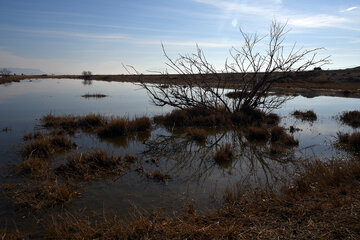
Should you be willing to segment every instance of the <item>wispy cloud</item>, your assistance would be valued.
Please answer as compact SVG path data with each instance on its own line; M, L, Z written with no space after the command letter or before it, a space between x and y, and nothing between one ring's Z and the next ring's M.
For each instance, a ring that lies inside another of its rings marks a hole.
M349 23L351 21L350 20L346 18L329 15L323 14L319 14L321 15L309 16L296 16L292 18L291 17L288 21L289 24L297 27L314 28L335 27L343 27L344 22L345 23Z
M284 8L281 0L273 0L268 2L268 4L257 2L256 1L249 4L244 4L237 2L232 2L225 0L192 0L198 3L206 4L210 6L215 7L225 12L230 13L236 13L239 15L254 15L258 16L262 18L271 19L277 18L281 21L287 21L289 25L304 28L326 28L333 27L338 28L349 29L347 24L351 22L351 20L342 16L333 15L329 14L309 14L296 11ZM347 11L351 11L357 9L358 7L347 8L346 12Z
M0 25L0 30L6 31L10 31L26 33L33 34L38 34L50 36L57 36L70 37L79 38L92 39L115 40L124 39L128 38L128 35L124 34L112 34L90 33L73 32L67 31L60 31L45 29L28 29L9 26Z
M360 7L354 6L355 7L351 7L341 11L342 12L347 12L355 10L360 8Z

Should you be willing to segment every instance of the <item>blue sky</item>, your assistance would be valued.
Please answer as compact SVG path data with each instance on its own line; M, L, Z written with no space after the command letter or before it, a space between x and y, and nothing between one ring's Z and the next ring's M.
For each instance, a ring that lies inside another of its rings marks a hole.
M48 73L79 73L83 70L90 70L96 73L125 73L121 63L132 65L141 72L146 73L147 70L164 70L165 62L160 43L163 42L170 56L175 56L179 53L194 53L196 43L204 50L210 62L221 68L231 46L241 46L242 40L239 31L240 26L245 32L252 33L266 34L273 18L281 22L288 22L287 43L297 42L298 46L306 48L325 47L324 55L331 55L332 64L325 67L333 69L360 66L360 0L320 0L316 1L302 0L181 0L138 0L134 1L110 0L61 0L1 0L0 17L0 67L36 68Z

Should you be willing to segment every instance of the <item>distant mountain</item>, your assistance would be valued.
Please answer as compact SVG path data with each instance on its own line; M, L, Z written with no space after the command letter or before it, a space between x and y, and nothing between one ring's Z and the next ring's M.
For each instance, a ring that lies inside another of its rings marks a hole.
M0 67L0 69L5 68L11 71L11 74L22 75L20 74L29 75L38 75L45 74L44 72L39 69L34 69L20 68L16 68Z

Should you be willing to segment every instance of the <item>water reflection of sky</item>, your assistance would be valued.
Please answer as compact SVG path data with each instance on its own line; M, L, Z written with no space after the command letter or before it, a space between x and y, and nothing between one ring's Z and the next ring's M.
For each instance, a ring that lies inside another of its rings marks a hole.
M99 140L96 136L80 133L75 135L72 140L79 144L79 150L84 150L95 147L104 148L122 155L128 153L136 154L143 161L153 157L158 157L162 159L157 166L146 163L143 167L150 171L160 169L172 176L167 185L149 180L145 176L130 172L116 182L111 184L101 181L89 184L85 197L75 202L75 205L85 205L100 209L103 205L127 210L134 203L140 206L174 206L181 207L183 202L193 199L206 208L210 200L209 195L219 196L229 186L239 181L251 184L264 184L273 182L280 178L293 168L292 163L274 161L263 154L264 150L262 146L249 146L242 148L239 138L235 133L228 133L221 141L231 141L239 147L238 152L240 157L229 165L233 167L218 166L213 162L210 150L204 148L203 152L192 150L194 143L188 143L182 138L165 142L167 144L158 156L145 155L141 156L142 152L149 149L142 143L145 138L153 139L167 131L159 129L147 136L137 136L133 138L125 139ZM0 145L1 163L5 164L19 158L18 150L19 145L23 144L22 136L33 131L40 117L46 114L51 113L58 115L67 114L77 114L98 113L108 115L116 115L132 117L145 115L151 116L168 112L171 108L160 108L152 105L145 91L132 83L93 81L91 85L84 85L81 80L61 79L33 79L7 85L0 85L0 129L7 127L12 130L0 132ZM332 97L319 97L313 98L295 97L284 105L282 109L277 111L282 117L282 124L287 127L294 126L302 130L294 134L295 138L300 140L300 145L295 154L301 156L314 154L318 156L330 157L340 152L331 145L338 131L349 132L354 130L338 123L333 117L343 111L359 109L360 99ZM313 123L298 121L289 114L295 110L314 110L319 119ZM99 93L108 95L108 97L99 99L85 99L80 96L87 93ZM220 135L208 139L208 145ZM181 151L183 155L173 154L177 151Z

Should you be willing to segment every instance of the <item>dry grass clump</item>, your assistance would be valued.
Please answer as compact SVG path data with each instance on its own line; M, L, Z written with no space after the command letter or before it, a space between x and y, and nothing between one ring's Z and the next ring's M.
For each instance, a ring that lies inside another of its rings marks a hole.
M278 126L274 126L271 130L271 142L277 142L287 146L296 146L299 144L298 140L295 140L294 137L286 133L285 128Z
M152 179L156 181L165 183L165 185L170 178L171 180L171 177L167 174L164 173L159 170L156 170L152 172L146 172L146 176L147 178Z
M66 203L79 196L75 186L71 183L67 182L63 183L59 183L56 179L54 180L46 180L38 183L33 183L31 182L23 185L17 184L11 186L7 186L6 191L10 193L16 204L17 205L22 208L31 208L37 210L44 208L52 207Z
M111 120L105 125L98 130L98 135L101 137L114 137L125 136L130 134L134 132L141 132L146 131L151 129L151 122L149 118L147 117L140 117L142 118L137 118L133 120L129 120L124 118L120 118Z
M115 119L113 120L112 120L98 131L98 135L101 137L114 137L123 136L127 135L128 131L129 131L130 127L129 121L125 119Z
M360 127L360 111L355 111L357 110L353 111L343 112L340 116L340 120L341 122L350 126L356 128Z
M267 114L257 109L248 108L244 108L237 112L233 113L228 112L225 108L220 108L212 110L206 109L199 107L192 107L194 108L182 109L178 109L174 110L170 113L163 116L154 116L154 123L162 124L167 127L185 127L189 126L208 127L228 127L234 125L241 126L256 125L260 125L264 123L269 124L277 124L280 119L276 114Z
M62 116L56 116L49 114L40 119L43 123L44 127L49 128L60 128L69 131L74 131L80 129L87 131L97 132L101 137L113 137L124 136L134 132L145 131L151 129L151 120L147 117L135 118L134 120L130 120L126 118L116 118L108 119L98 114L90 114L82 116L74 116L70 115Z
M136 118L132 121L130 121L130 128L134 131L146 131L151 129L151 122L149 118L147 117L142 117L140 118Z
M221 145L219 150L217 150L214 156L214 159L216 163L222 165L220 164L231 162L234 156L234 155L231 144L227 143L222 145Z
M292 114L295 118L300 119L303 121L310 121L312 122L317 120L317 116L314 111L310 110L306 111L297 111L299 110L295 111Z
M268 137L269 139L270 134L267 128L265 127L249 127L247 132L246 137L249 141L267 141Z
M168 127L175 127L196 126L210 127L219 126L227 126L231 124L230 115L226 111L222 109L216 110L212 110L201 108L195 108L181 109L175 109L170 113L163 116L157 116L153 118L156 123L162 124Z
M15 173L21 175L35 179L45 179L49 177L51 175L50 162L48 159L41 158L35 157L30 157L27 159L22 161L16 165Z
M113 156L108 154L105 150L95 150L85 153L78 153L71 155L67 157L67 162L61 165L55 169L55 174L63 176L69 178L75 178L85 180L94 180L107 177L121 174L125 168L128 168L135 159L135 158L128 154L126 158Z
M189 138L198 142L205 142L207 138L207 133L204 129L196 128L187 128L186 131L186 133Z
M84 116L78 117L77 118L78 126L83 129L86 129L100 127L106 124L106 121L104 117L99 114L95 114L91 113Z
M259 190L247 191L240 188L233 191L228 191L224 197L224 204L220 209L211 211L204 214L193 211L180 216L172 217L166 217L159 214L142 215L127 222L118 218L103 217L100 221L98 216L90 220L89 216L78 215L61 218L57 218L49 225L48 238L101 239L360 239L359 215L360 209L360 161L331 161L326 163L317 161L305 165L305 171L293 180L293 184L285 185L280 193L272 193Z
M81 116L66 115L64 116L55 116L51 114L46 115L40 119L42 122L44 127L49 128L61 128L65 130L71 130L73 131L79 128L85 129L99 127L105 125L106 121L106 119L102 116L98 114L94 114L92 113L87 115Z
M64 135L51 135L47 136L42 136L33 140L30 141L27 145L23 146L21 150L21 154L25 157L32 157L47 158L57 152L69 150L74 147L74 144Z
M44 127L49 128L61 128L65 130L73 130L78 128L78 123L76 117L71 115L59 116L55 116L51 114L48 114L41 118L41 122L42 122Z
M87 98L104 98L108 96L108 95L103 94L99 93L96 93L92 94L88 93L83 95L80 97Z
M347 147L355 151L360 151L360 132L356 132L352 134L345 133L345 134L338 132L337 135L338 139L338 143Z

